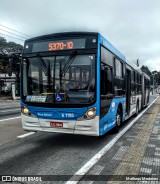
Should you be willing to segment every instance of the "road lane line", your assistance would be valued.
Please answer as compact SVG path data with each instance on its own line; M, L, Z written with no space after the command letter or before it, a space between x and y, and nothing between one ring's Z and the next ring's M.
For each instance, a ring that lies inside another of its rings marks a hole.
M16 117L5 119L0 120L0 122L5 121L17 119L22 117L21 116L17 116L19 117Z
M128 131L129 127L130 129L132 125L147 111L150 107L158 98L158 97L145 109L129 124L118 134L104 147L94 156L80 169L73 175L73 177L69 178L71 179L64 184L77 184L86 173L97 163L106 152L110 150L110 149L120 138L126 131Z
M20 110L18 111L22 110L19 108L15 109L17 108L9 110L3 111L5 110L0 110L0 112L4 112L15 111Z
M2 106L0 108L13 108L20 107L20 105L19 104L11 106L7 106L9 105L5 106L3 103Z
M2 106L4 107L0 107L0 109L11 108L16 108L20 106Z
M31 135L35 133L36 132L31 132L18 136L16 137L18 138L23 138Z

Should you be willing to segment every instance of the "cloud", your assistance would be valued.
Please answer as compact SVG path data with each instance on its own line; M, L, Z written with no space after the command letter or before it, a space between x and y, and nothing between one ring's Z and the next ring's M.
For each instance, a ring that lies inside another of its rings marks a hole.
M68 1L60 0L26 0L28 1L16 0L12 1L8 0L0 0L0 23L5 22L8 26L27 34L34 36L59 32L74 31L96 31L101 33L105 37L123 53L129 58L135 62L138 57L143 64L148 64L149 66L157 68L157 62L159 59L159 50L160 46L159 42L160 38L160 10L159 12L160 1L156 0L152 1L140 0L142 1L126 0L98 0L66 0ZM152 60L152 66L150 65Z

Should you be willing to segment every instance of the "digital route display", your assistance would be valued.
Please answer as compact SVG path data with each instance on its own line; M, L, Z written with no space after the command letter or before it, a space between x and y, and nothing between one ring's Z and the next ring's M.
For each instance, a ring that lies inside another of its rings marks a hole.
M84 49L85 47L86 39L72 39L68 40L64 40L52 41L53 40L49 41L37 42L33 43L32 50L32 52L49 51L57 51L62 50L79 49Z
M74 45L73 41L68 41L66 42L62 41L64 42L59 42L49 43L48 45L48 49L49 51L62 50L70 49L74 49Z
M36 53L41 52L53 52L73 50L86 49L97 49L98 43L98 37L97 33L92 34L83 34L70 33L66 34L60 34L46 35L39 37L30 39L25 41L25 43L23 53L24 54Z

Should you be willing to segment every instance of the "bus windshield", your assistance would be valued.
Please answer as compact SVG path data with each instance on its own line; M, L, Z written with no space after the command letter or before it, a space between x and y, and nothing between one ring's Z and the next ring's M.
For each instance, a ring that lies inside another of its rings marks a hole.
M49 56L41 57L43 56L31 57L24 57L22 61L23 69L23 73L22 86L23 84L22 93L22 98L24 102L44 103L61 104L85 104L91 103L95 101L95 54L91 54L79 55L72 53L71 55L61 56Z

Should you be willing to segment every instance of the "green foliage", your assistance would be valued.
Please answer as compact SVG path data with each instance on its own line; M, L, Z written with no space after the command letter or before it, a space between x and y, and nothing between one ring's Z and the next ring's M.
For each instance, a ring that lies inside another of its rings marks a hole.
M23 49L23 46L14 42L7 42L7 40L3 37L0 36L0 73L7 73L8 68L9 64L9 56L10 58L11 54L16 53L21 53ZM19 62L14 62L18 60L16 59L15 59L13 63L15 64Z
M0 54L3 55L8 55L15 52L22 52L23 48L23 46L14 42L7 42L5 38L0 36Z
M151 81L150 84L153 85L153 78L154 80L154 85L156 88L159 84L160 86L160 72L159 72L155 70L151 72L150 71L147 66L142 66L141 69L143 72L150 76Z
M149 76L153 75L152 74L148 68L148 67L143 65L141 68L141 70Z

